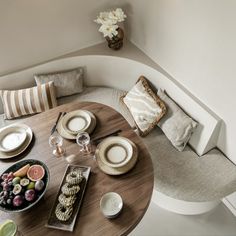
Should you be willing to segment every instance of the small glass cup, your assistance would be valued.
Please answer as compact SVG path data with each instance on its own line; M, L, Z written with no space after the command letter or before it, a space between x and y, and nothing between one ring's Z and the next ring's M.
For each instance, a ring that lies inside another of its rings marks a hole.
M76 140L77 144L81 147L81 150L80 150L83 155L89 155L91 152L91 150L90 138L89 134L86 132L81 132L77 134Z
M54 148L53 151L53 155L57 157L60 157L64 155L65 153L65 149L62 147L63 143L63 138L56 132L52 134L49 138L49 145Z

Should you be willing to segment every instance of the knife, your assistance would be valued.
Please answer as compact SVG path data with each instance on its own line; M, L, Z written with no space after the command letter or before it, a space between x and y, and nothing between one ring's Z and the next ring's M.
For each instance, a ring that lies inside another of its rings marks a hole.
M54 125L51 130L51 136L56 130L56 129L58 122L59 121L62 114L62 112L59 112L57 119Z
M106 138L110 136L115 136L119 134L119 133L123 131L119 129L120 130L117 130L103 136L97 137L98 138L94 138L90 141L96 142L96 143L101 141Z

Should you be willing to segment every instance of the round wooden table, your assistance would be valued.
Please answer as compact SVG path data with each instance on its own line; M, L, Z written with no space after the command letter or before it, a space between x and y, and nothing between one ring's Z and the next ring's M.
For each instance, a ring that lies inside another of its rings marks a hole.
M34 140L28 149L21 155L7 161L0 161L0 171L1 173L13 163L22 159L38 159L44 162L49 168L51 177L49 186L44 198L31 210L24 212L11 214L0 212L0 223L6 219L13 219L19 227L20 232L25 236L55 235L57 236L64 235L126 235L131 232L140 221L148 208L153 189L154 178L152 161L146 148L142 141L129 125L122 115L110 107L97 103L86 102L80 103L77 102L64 105L55 108L51 110L34 116L24 120L25 124L31 127L34 133ZM91 173L83 200L73 233L59 230L51 229L45 227L48 218L67 164L66 158L55 158L52 154L52 150L49 146L48 139L50 135L50 131L60 111L64 111L68 112L78 109L83 109L88 110L94 113L97 119L97 125L92 135L93 137L100 136L110 133L114 130L121 129L122 131L120 135L129 138L137 145L139 152L138 161L134 168L127 173L119 176L110 176L103 173L92 158L86 158L79 155L79 148L74 141L64 140L67 156L74 154L73 164L77 164L91 167ZM100 210L100 199L104 193L114 191L118 193L122 196L124 203L124 207L120 215L114 219L108 219L104 217Z

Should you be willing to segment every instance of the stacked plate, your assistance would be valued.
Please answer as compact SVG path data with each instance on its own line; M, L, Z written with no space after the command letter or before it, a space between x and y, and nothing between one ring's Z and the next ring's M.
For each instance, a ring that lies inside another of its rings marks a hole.
M33 137L33 134L31 128L24 124L16 124L0 129L0 159L6 159L14 157L20 154L24 151L25 151L31 142Z
M66 114L58 123L57 129L61 136L66 139L76 139L77 134L80 132L86 132L90 134L94 129L96 125L96 118L92 112L85 110L76 110Z
M136 145L130 140L126 138L122 137L109 137L105 139L97 146L97 148L95 154L98 165L103 172L110 175L118 175L123 174L127 172L131 169L133 168L137 161L138 155L138 151Z

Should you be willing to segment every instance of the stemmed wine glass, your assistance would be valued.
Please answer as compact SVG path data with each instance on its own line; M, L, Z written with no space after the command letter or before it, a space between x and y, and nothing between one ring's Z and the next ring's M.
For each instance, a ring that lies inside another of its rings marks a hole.
M83 154L87 155L91 153L90 141L90 137L88 133L86 132L82 132L78 133L78 134L76 138L76 141L79 146L81 146L81 150L80 150Z
M54 148L53 151L53 155L57 157L60 157L64 155L65 153L65 149L62 147L63 143L63 138L56 132L54 132L49 138L49 145Z

